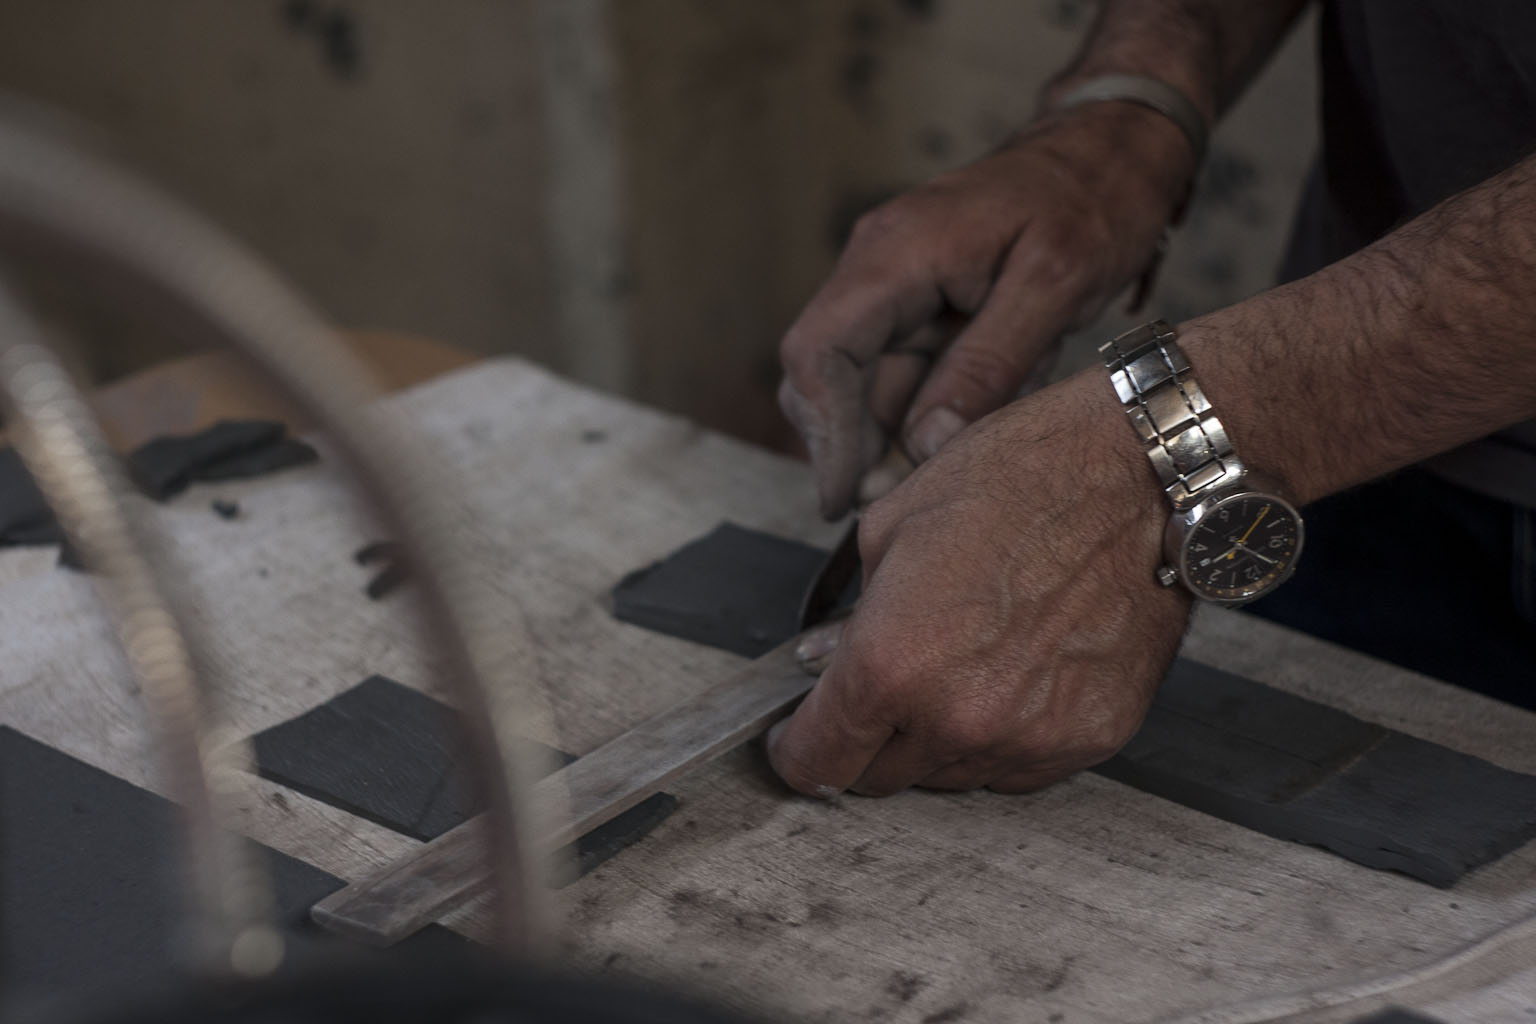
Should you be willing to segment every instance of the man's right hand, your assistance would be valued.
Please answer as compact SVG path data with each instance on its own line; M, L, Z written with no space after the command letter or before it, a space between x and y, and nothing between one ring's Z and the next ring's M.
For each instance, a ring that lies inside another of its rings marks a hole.
M787 333L780 349L785 372L779 402L809 446L824 516L837 519L856 502L858 482L896 439L918 462L929 457L963 427L1012 400L1062 333L1088 322L1150 262L1160 236L1186 193L1193 167L1188 144L1176 126L1155 111L1108 101L1050 116L994 154L904 194L861 218L833 273Z

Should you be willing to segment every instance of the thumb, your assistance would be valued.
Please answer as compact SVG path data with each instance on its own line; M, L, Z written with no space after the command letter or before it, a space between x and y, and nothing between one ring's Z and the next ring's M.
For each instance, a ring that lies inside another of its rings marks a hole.
M839 669L840 650L833 654L833 662L794 713L771 729L766 741L769 760L776 773L792 788L804 794L825 799L837 795L857 781L895 730L866 708L852 702Z

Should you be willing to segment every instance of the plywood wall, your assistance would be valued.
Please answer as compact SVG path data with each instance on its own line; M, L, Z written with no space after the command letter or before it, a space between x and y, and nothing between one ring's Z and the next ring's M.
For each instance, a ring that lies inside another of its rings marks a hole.
M777 338L828 268L853 217L879 199L986 151L1029 115L1039 83L1070 54L1093 9L1079 0L133 0L9 0L0 6L0 85L39 97L103 125L139 163L273 259L341 323L422 333L478 350L519 352L586 380L767 443L787 440L773 402ZM1177 243L1154 311L1176 318L1239 299L1268 283L1314 140L1311 43L1299 37L1217 137L1201 197ZM97 345L96 367L108 374L165 353L156 339L125 335Z

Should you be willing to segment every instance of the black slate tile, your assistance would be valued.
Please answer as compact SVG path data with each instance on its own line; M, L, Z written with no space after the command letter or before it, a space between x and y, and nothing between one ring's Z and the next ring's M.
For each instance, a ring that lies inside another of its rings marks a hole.
M253 739L258 772L265 778L414 838L430 841L476 813L467 766L461 757L457 712L431 697L382 676L373 676L304 714L259 733ZM587 872L648 833L677 807L676 798L661 792L577 840L575 851L578 874ZM566 764L575 759L568 754L556 753Z
M657 563L629 574L613 589L613 614L621 621L753 658L765 653L798 632L798 615L801 598L827 554L814 547L724 522L707 535L687 545Z
M175 807L170 802L10 729L0 726L0 970L7 998L17 1003L64 999L71 1003L109 1002L123 995L150 996L179 982L173 950L183 900ZM282 853L260 846L272 876L278 919L298 948L321 948L343 941L325 936L307 920L310 905L343 886L342 880ZM466 941L435 925L415 940L424 949L439 949Z

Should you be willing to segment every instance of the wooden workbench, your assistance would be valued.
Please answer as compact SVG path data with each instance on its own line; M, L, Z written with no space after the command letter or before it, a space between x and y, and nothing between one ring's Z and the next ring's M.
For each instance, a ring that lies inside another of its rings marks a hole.
M847 797L826 804L789 795L755 746L738 750L671 787L683 805L648 838L559 894L570 963L683 982L743 1007L803 1020L1134 1022L1385 972L1410 970L1536 910L1536 843L1444 891L1244 830L1088 774L1034 796L913 792L880 801ZM726 520L825 544L805 467L651 411L575 387L521 362L499 359L386 398L389 412L416 425L455 472L480 533L471 539L508 618L534 637L513 670L548 689L559 733L538 739L581 752L738 667L740 658L614 622L606 598L616 579ZM245 735L294 716L376 672L433 691L431 660L413 638L409 589L376 603L360 593L367 576L350 554L376 535L326 462L258 481L195 487L151 514L173 543L227 717ZM161 790L139 710L86 576L55 569L52 549L0 551L0 721L133 782ZM1199 614L1184 654L1518 770L1536 772L1536 717L1233 612ZM266 842L349 880L410 848L415 842L252 776L241 807L246 829ZM1516 1019L1536 997L1536 970L1489 988L1419 1000L1430 1012L1475 1011L1477 1019ZM228 522L209 511L212 497L238 500L241 516ZM449 922L473 934L480 925L473 907Z

